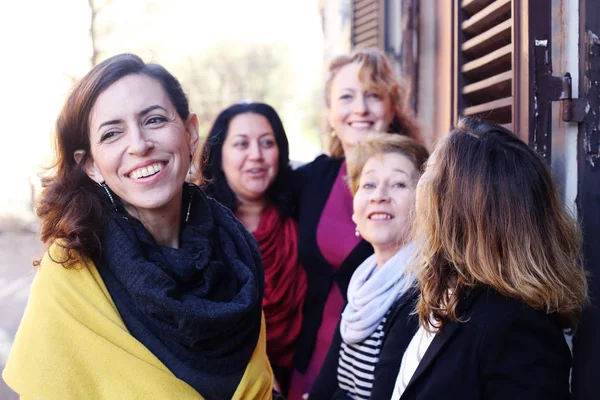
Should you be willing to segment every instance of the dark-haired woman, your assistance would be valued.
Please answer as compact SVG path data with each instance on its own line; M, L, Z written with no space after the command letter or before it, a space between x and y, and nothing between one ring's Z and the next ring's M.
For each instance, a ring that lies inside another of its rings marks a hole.
M574 329L587 296L586 276L579 262L580 238L577 223L564 208L546 162L515 135L502 127L475 120L468 120L459 124L435 149L417 187L416 201L415 242L420 250L416 271L421 293L417 309L421 325L404 354L392 399L493 399L570 400L569 379L571 356L562 329Z
M74 87L57 121L57 159L53 174L47 178L38 212L42 223L41 234L47 248L34 281L28 304L2 377L23 399L271 399L273 378L265 348L265 332L261 301L264 287L262 261L254 239L225 206L206 196L198 187L185 183L198 139L198 120L188 109L188 103L179 82L160 65L146 64L135 55L123 54L110 58L96 66Z
M302 322L302 311L306 290L305 272L298 262L297 245L297 226L292 217L294 211L290 175L288 140L280 118L271 106L261 103L242 103L230 106L218 115L204 143L199 164L202 171L202 181L207 193L229 208L255 237L261 250L265 272L265 290L263 302L267 331L267 353L282 391L286 391L290 369L295 352L296 343Z

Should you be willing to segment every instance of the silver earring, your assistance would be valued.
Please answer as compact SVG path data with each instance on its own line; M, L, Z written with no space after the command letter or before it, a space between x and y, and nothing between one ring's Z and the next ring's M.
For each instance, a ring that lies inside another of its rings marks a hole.
M185 222L187 223L188 221L191 209L192 200L193 194L192 190L190 190L190 194L189 198L188 205ZM191 187L191 184L190 185Z
M355 230L355 235L356 237L360 237L360 233L358 229L358 227L356 227Z
M102 186L110 200L115 212L119 213L125 220L129 220L128 219L125 215L122 215L119 211L112 195L108 187L105 182L102 182L100 185Z
M335 137L335 132L332 130L330 133L330 137L333 137L331 138Z
M117 210L116 204L113 197L110 192L108 188L108 187L104 181L101 185L107 194L115 210Z

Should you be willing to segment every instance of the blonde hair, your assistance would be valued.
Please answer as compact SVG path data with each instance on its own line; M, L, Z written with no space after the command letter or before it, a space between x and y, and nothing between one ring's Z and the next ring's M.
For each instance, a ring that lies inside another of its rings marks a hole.
M419 130L407 100L409 95L408 89L397 80L385 54L376 49L360 50L347 55L341 55L333 59L328 66L329 74L325 86L325 99L328 109L331 104L331 89L333 80L342 67L356 62L359 66L358 79L365 89L378 94L383 98L389 98L394 111L393 119L387 131L392 133L405 135L418 140ZM339 137L330 137L329 146L329 154L332 158L339 159L344 158L344 153Z
M352 157L347 160L348 173L347 178L348 183L353 195L357 192L362 172L365 164L372 157L384 154L400 154L406 156L413 164L420 177L424 165L429 155L427 149L416 141L406 136L381 133L372 133L362 142L358 146Z
M416 217L412 234L419 247L419 258L415 270L422 292L417 308L421 325L428 330L441 327L446 321L458 321L457 306L460 298L474 286L488 286L505 296L520 300L531 308L555 315L564 328L575 328L580 313L587 300L587 279L580 262L580 231L577 223L564 208L546 162L511 132L501 127L476 120L463 120L440 143L430 159L433 165L428 166L417 188Z

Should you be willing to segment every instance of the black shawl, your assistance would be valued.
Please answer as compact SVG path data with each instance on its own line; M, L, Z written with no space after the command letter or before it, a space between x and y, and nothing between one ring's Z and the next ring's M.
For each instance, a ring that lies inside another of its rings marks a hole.
M260 254L254 238L233 215L230 211L205 195L198 187L186 184L183 189L182 224L179 249L159 246L141 222L128 214L119 205L119 211L108 210L105 223L103 256L98 269L130 333L143 344L179 378L192 386L206 399L230 399L238 386L257 343L261 324L261 301L264 289L264 274ZM189 200L191 204L189 219L185 222Z

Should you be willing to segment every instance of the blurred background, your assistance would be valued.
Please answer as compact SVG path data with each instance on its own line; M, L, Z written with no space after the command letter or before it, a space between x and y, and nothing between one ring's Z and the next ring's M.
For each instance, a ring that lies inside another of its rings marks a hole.
M600 296L600 247L596 244L600 235L600 21L600 0L52 0L4 0L0 2L0 236L0 370L5 362L28 296L33 274L32 260L41 256L43 248L36 235L35 200L40 191L38 174L51 163L53 123L71 86L96 63L117 53L130 52L163 65L179 78L201 123L200 133L205 136L219 110L239 101L262 101L271 104L281 116L290 142L291 158L296 164L310 161L321 152L325 113L323 87L327 62L336 54L373 46L385 52L411 92L410 103L420 122L424 144L431 150L437 139L445 135L460 116L479 116L510 128L548 161L560 186L563 203L582 221L584 263L590 272L593 307L585 310L574 351L574 382L592 387L597 379L580 379L581 371L597 371L593 363L600 358L600 308L596 301ZM0 400L16 398L0 380Z
M4 189L0 198L0 226L5 232L24 222L33 222L33 198L39 184L37 176L41 167L50 164L53 124L70 87L94 65L111 55L131 51L146 60L162 64L180 80L189 97L192 110L199 115L201 134L206 134L218 112L229 105L242 101L260 101L269 103L280 113L289 137L292 160L303 162L311 160L320 151L319 130L321 124L324 51L322 26L317 0L222 0L59 0L51 1L34 0L0 2L0 47L3 61L0 67L0 114L5 145L0 148L0 181Z
M325 53L320 3L316 0L54 0L0 1L0 133L3 144L0 148L0 322L0 371L4 366L27 299L34 270L31 262L42 255L43 247L38 238L34 207L36 197L40 191L39 173L52 162L53 132L55 119L72 85L94 65L111 55L131 51L148 61L160 63L179 78L188 95L192 110L199 115L201 135L206 135L217 113L231 104L242 101L261 101L271 104L281 116L290 141L291 159L297 162L310 162L320 151L320 131L322 124ZM0 379L0 399L16 398Z

